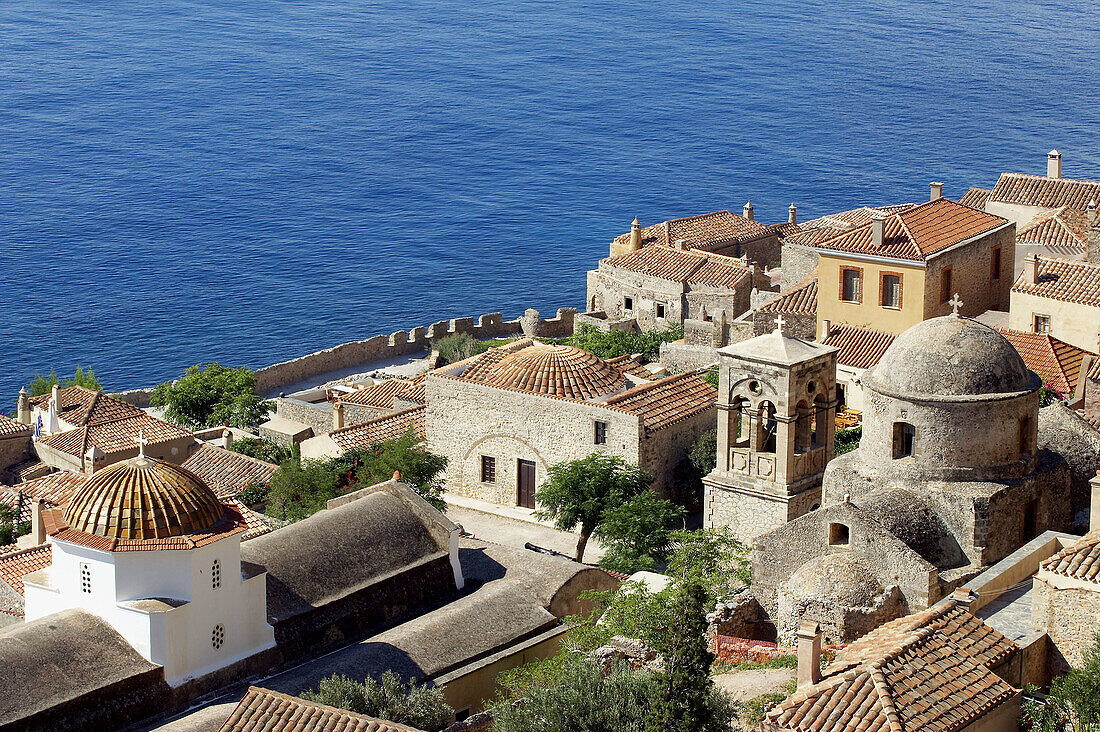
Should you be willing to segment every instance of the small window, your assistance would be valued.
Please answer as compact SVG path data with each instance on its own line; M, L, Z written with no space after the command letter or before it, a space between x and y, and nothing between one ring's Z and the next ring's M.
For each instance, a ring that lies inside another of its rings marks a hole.
M593 424L595 425L594 434L594 443L599 445L602 444L606 444L607 440L607 426L608 428L607 422L597 421Z
M861 270L852 268L845 268L841 270L842 280L842 284L841 299L846 302L850 302L857 303L861 302Z
M486 483L495 483L495 469L496 471L495 457L491 456L481 456L481 482Z
M1033 329L1035 333L1045 334L1049 334L1051 329L1051 319L1049 315L1041 314L1034 314L1033 321Z
M1002 263L1002 253L1001 246L998 245L993 247L991 255L991 262L990 275L991 281L997 281L1000 279L1000 275Z
M829 523L829 546L845 546L850 544L850 534L848 525L838 523Z
M940 295L942 303L946 303L953 298L952 281L952 269L948 267L941 272Z
M881 303L883 307L894 308L900 308L901 304L901 279L900 275L885 274L882 276L881 289Z
M80 570L81 592L87 594L91 594L92 590L90 566L86 563L80 563Z
M464 708L455 711L455 721L458 722L464 721L470 717L471 707L468 706Z
M212 641L212 646L214 650L218 650L223 646L225 639L225 626L219 623L213 628L211 637Z
M913 455L915 433L915 429L912 425L902 422L896 422L893 428L893 458L898 459L908 457Z
M1019 450L1021 458L1029 455L1032 451L1031 442L1031 433L1032 429L1030 416L1026 415L1021 418L1019 426Z
M630 297L624 297L624 310L633 310L634 305L633 304L633 299Z
M220 559L215 558L213 561L211 568L211 583L212 589L216 590L221 587L221 572Z
M662 304L656 304L655 311L656 309L656 318L665 318L665 306Z
M1029 541L1034 538L1038 533L1037 529L1038 523L1038 514L1039 508L1038 501L1034 499L1025 504L1022 525L1022 534L1021 539L1025 542Z

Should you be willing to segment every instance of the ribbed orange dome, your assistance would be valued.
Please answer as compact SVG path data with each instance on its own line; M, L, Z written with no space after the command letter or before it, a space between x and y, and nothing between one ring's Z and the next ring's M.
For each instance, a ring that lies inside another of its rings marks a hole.
M478 380L489 385L519 389L530 392L584 400L616 393L628 387L629 383L621 371L597 356L577 348L557 345L536 344L517 352L506 356L487 370Z
M77 492L65 508L64 519L72 530L110 538L144 540L179 536L200 532L210 528L223 518L225 509L212 490L199 478L184 468L151 458L140 456L129 460L113 464L96 473L81 490Z

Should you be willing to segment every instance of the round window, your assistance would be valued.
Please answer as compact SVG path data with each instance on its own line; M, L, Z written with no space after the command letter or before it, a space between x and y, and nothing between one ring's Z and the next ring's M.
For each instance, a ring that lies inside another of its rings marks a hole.
M761 388L759 382L755 380L753 380L748 383L748 388L752 393L756 394L760 394Z
M224 643L225 637L225 629L222 624L218 624L213 628L212 635L212 646L215 650L219 650Z

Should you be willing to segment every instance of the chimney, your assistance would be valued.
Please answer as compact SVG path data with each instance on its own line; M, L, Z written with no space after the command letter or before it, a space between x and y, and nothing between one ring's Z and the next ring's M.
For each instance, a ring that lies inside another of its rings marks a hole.
M1090 532L1100 531L1100 472L1090 480L1091 490L1090 527Z
M979 597L978 593L962 587L959 587L953 591L950 597L955 603L959 607L965 610L969 613L973 613L973 604Z
M227 427L223 430L222 434L225 449L229 449L233 442L233 434L231 430Z
M43 499L37 499L32 503L31 520L31 533L35 546L46 543L46 533L43 520L43 514L45 507Z
M1098 208L1097 202L1094 197L1089 202L1086 208L1087 219L1089 227L1095 226L1097 222Z
M680 250L684 250L686 247L686 242L683 238L679 238L674 241L674 248Z
M820 338L820 342L824 342L828 336L831 329L831 322L827 319L823 319L822 324L822 330Z
M31 420L31 415L29 403L29 396L25 386L19 390L17 405L17 417L18 421L24 424L30 424Z
M1055 149L1048 152L1047 169L1047 178L1061 178L1062 168L1062 157L1060 152Z
M819 625L811 621L804 620L800 623L797 633L797 688L800 689L821 682L821 657L822 635Z
M743 217L751 221L755 220L754 219L754 210L751 201L747 201L743 208Z
M789 216L788 223L792 225L797 225L797 210L796 205L792 203L788 209Z
M934 201L943 197L943 182L932 182L930 185L930 201Z
M102 462L103 454L95 445L91 445L85 454L83 460L83 472L87 475L93 475L98 467L97 463Z
M1038 273L1038 258L1036 254L1030 253L1025 258L1023 272L1025 283L1033 285L1037 283Z
M628 249L630 251L636 251L641 249L641 229L639 220L636 216L632 222Z
M345 423L344 406L343 402L336 402L333 406L333 430L338 430L343 428Z
M1086 258L1089 263L1096 264L1100 264L1100 216L1098 216L1098 209L1096 200L1092 199L1089 203L1086 209L1088 223L1087 228L1087 253Z
M876 249L882 248L884 237L884 224L887 217L885 213L878 211L872 211L871 216L871 225L872 247Z

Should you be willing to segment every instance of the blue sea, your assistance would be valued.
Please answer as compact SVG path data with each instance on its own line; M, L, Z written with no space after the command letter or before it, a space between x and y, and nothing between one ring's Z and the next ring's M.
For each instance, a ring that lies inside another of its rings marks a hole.
M644 224L753 202L758 220L780 221L793 201L802 219L857 205L925 200L930 180L942 180L951 198L973 185L991 186L1001 171L1043 172L1048 149L1062 150L1067 177L1100 177L1100 99L1095 86L1100 49L1096 0L1066 1L665 1L436 0L429 2L227 0L3 0L0 14L0 407L35 373L92 368L109 390L156 384L203 360L258 367L342 342L455 316L584 305L585 274L636 214Z

